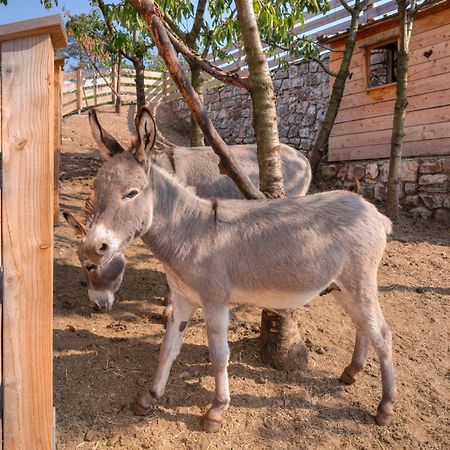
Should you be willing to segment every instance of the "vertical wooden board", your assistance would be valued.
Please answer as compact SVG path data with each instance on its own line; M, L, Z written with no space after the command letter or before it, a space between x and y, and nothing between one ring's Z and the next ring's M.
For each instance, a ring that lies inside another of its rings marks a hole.
M4 418L3 427L4 449L52 449L52 292L53 270L53 160L53 113L54 105L53 90L54 61L50 35L41 35L3 42L1 46L2 74L2 138L1 147L3 159L2 223L4 275L3 339Z
M62 69L61 62L56 62L54 66L54 202L53 223L54 227L59 225L59 169L61 144L62 118Z

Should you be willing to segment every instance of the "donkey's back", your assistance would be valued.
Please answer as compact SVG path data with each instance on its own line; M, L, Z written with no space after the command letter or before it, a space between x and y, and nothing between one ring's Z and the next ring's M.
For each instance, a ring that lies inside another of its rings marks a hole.
M177 177L183 184L195 187L197 195L204 198L218 198L243 199L244 197L235 184L228 176L219 173L219 158L210 147L174 147L172 151L166 151L156 157L156 164ZM306 195L310 185L312 176L309 162L305 156L291 147L281 144L281 152L282 168L286 192L289 197L302 196ZM259 172L258 167L256 145L240 145L238 146L230 146L230 151L238 164L241 170L247 174L255 185L259 185Z

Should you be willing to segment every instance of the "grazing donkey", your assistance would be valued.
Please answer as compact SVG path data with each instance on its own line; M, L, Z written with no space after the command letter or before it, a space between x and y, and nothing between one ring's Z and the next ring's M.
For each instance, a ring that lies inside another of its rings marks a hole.
M194 187L198 196L205 198L224 198L235 199L244 198L232 180L227 176L220 174L218 166L220 158L209 148L188 148L176 147L153 157L155 163L173 175L184 184ZM85 273L89 299L91 303L97 310L110 311L114 302L114 295L121 284L125 268L125 259L122 253L118 252L111 261L100 268L93 265L82 264L85 259L83 253L79 250L78 255ZM301 153L286 145L282 145L282 168L285 181L287 195L291 197L305 195L311 182L311 168L308 160ZM105 130L100 125L95 110L89 110L89 120L92 132L99 149L107 159L118 153L125 151L115 139ZM233 154L242 170L247 174L254 183L258 184L258 165L255 145L232 147ZM84 235L84 229L70 213L64 213L65 218L78 234ZM92 214L92 203L90 198L86 204L86 215L89 221ZM170 313L170 306L165 311L166 315Z
M378 300L377 271L392 225L389 219L359 195L346 191L333 191L302 197L257 201L201 199L166 172L150 161L148 157L152 144L147 132L152 122L150 112L144 108L139 118L139 140L134 151L120 153L105 163L100 169L94 182L95 200L93 221L80 247L90 264L103 266L139 236L164 265L173 300L173 310L161 347L158 367L150 388L136 397L134 408L136 414L147 414L154 403L163 395L172 364L179 352L186 327L197 307L202 307L206 325L210 357L215 377L215 396L211 406L202 419L203 429L210 432L219 429L230 400L227 370L229 355L227 336L230 304L248 304L271 309L297 308L307 303L334 281L340 290L332 292L352 318L357 330L355 347L351 363L345 368L341 378L345 383L353 383L366 362L369 344L374 346L381 366L382 396L376 415L377 424L384 425L391 424L396 393L392 355L391 332L383 316Z

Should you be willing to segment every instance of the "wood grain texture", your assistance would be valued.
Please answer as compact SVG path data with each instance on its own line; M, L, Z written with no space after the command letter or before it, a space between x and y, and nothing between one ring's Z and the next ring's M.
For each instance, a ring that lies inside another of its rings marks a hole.
M53 272L53 163L54 133L53 126L54 108L53 87L54 65L51 38L48 34L3 42L1 46L2 76L2 136L1 146L3 162L2 222L4 268L3 346L4 416L3 429L4 449L52 449L52 306Z
M62 80L64 60L55 60L54 69L54 148L54 200L53 223L54 226L59 226L59 173L62 131Z

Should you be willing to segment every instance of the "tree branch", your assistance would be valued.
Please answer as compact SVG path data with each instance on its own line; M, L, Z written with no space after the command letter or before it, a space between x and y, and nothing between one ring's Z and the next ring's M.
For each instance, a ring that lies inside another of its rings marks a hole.
M338 75L338 73L330 70L323 62L320 58L313 58L312 61L317 62L321 67L324 71L328 75L336 78Z
M192 27L190 31L186 36L186 41L188 45L192 48L196 48L195 44L199 34L203 21L207 0L198 0L197 8L194 20Z
M265 198L264 194L257 189L248 176L239 169L234 160L225 143L221 138L214 127L198 95L183 72L175 50L172 44L167 31L163 24L159 7L153 0L127 0L130 4L134 6L146 24L153 39L158 49L159 54L164 61L166 66L185 101L200 126L205 137L214 151L220 157L220 169L232 178L239 189L247 199L261 199Z
M348 3L347 4L346 0L340 0L340 2L345 9L351 14L353 14L355 10L354 8L350 7Z
M179 40L176 36L169 32L167 32L169 38L172 44L178 52L182 54L188 62L197 66L217 79L229 85L232 85L241 88L248 89L248 77L241 77L236 73L231 74L211 64L208 60L204 59L196 52L190 48L183 42Z

